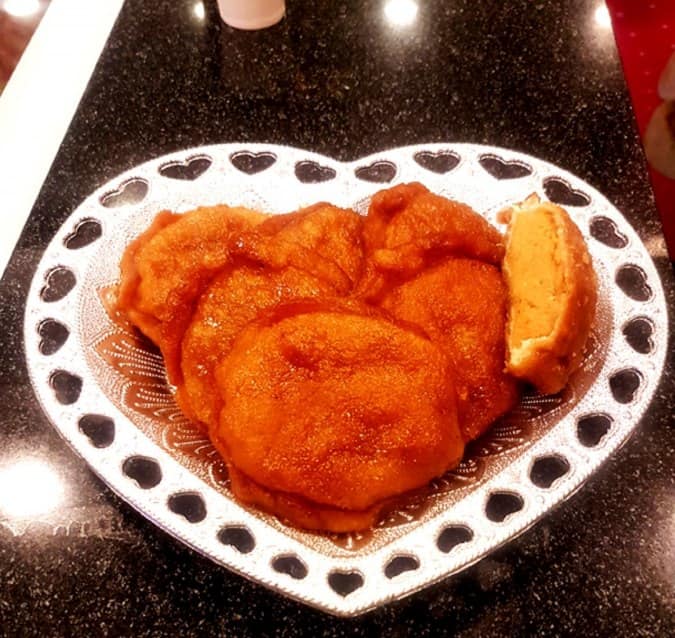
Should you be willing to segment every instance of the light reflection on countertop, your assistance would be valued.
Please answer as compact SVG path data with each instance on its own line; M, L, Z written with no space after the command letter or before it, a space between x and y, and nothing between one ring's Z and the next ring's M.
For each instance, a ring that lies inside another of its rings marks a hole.
M419 8L418 3L413 0L386 0L383 11L386 19L389 24L395 27L407 27L412 25L416 20Z
M615 46L610 15L604 0L600 0L595 8L589 17L588 23L589 33L589 41L594 42L596 46L605 56L614 58L615 52Z
M610 30L612 25L610 15L604 0L601 0L600 4L596 7L594 14L594 21L596 25L599 29L606 30Z
M194 5L192 11L193 15L197 22L204 22L206 14L204 4L201 0L197 0Z
M66 494L65 485L58 470L47 461L37 457L26 456L13 459L9 462L0 466L0 517L7 519L29 519L47 514L63 506L66 500Z

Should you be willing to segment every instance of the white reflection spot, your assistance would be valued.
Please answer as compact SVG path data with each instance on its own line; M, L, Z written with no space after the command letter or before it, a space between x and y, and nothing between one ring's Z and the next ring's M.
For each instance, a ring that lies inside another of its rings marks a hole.
M4 0L4 2L0 1L0 7L7 13L16 17L27 17L39 11L40 7L40 0Z
M59 475L55 471L51 465L38 459L29 458L20 460L0 468L0 513L9 518L26 518L44 514L60 506L64 499L64 486Z
M601 2L596 9L594 15L594 19L595 23L599 28L606 29L611 29L611 20L609 12L604 2Z
M202 22L205 18L205 9L204 5L202 1L195 2L193 9L193 13L196 18Z
M410 26L416 19L418 11L418 4L413 0L387 0L384 9L384 14L389 23L395 26Z

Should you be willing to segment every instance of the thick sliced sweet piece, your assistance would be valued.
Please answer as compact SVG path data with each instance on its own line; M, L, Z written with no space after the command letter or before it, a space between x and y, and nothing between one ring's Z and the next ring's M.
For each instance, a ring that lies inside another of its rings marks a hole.
M506 213L510 218L503 269L509 292L509 308L506 332L507 350L507 368L510 373L532 383L541 393L556 393L565 386L571 373L581 364L595 314L597 299L597 282L590 255L581 233L564 209L549 202L541 202L537 195L532 195L520 204L514 206Z
M397 319L420 326L450 359L457 392L459 424L465 440L476 439L500 416L512 408L518 400L517 382L504 371L507 291L499 269L493 265L466 258L450 258L395 288L382 301L380 305Z
M209 433L229 463L267 490L286 493L319 504L343 510L367 510L386 498L423 485L459 462L465 447L458 427L454 389L447 359L440 349L417 330L399 327L370 309L351 302L346 309L340 302L332 305L305 302L278 307L269 315L248 326L237 339L228 358L218 368L216 374L224 404L218 426Z

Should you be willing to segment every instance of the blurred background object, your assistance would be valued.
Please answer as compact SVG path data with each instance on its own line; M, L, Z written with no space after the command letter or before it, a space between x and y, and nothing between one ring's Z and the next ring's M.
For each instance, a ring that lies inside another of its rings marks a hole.
M613 28L636 117L638 128L643 141L656 202L661 218L671 260L675 260L675 0L599 0L593 19L596 30ZM52 0L0 0L0 94L4 88L47 8ZM414 0L387 0L384 13L392 24L403 25L415 20L418 6ZM264 8L276 10L273 22L283 15L283 0L255 0L254 4L261 13ZM195 15L203 20L204 6L200 1L195 7ZM235 0L219 0L223 5L236 6Z
M673 100L675 92L675 2L671 0L607 0L616 39L640 134L644 144L649 166L649 172L657 206L662 222L671 261L675 261L675 107Z
M285 0L218 0L218 7L223 21L235 28L246 30L255 30L269 27L280 21L285 13Z
M28 43L46 10L50 0L0 0L0 93L2 92Z

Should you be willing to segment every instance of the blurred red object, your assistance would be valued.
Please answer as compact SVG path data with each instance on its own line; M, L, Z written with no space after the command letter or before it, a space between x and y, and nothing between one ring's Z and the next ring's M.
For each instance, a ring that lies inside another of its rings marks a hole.
M640 133L643 140L653 113L664 101L658 93L659 80L675 50L675 0L606 0L612 19L614 32ZM649 170L657 207L661 218L671 260L675 260L675 179L670 179L650 165ZM675 150L675 126L670 125L671 140L659 140L663 145ZM665 125L659 132L665 134Z
M43 0L35 4L35 10L26 15L16 16L9 12L4 1L0 0L0 94L6 84L46 10L49 0Z

